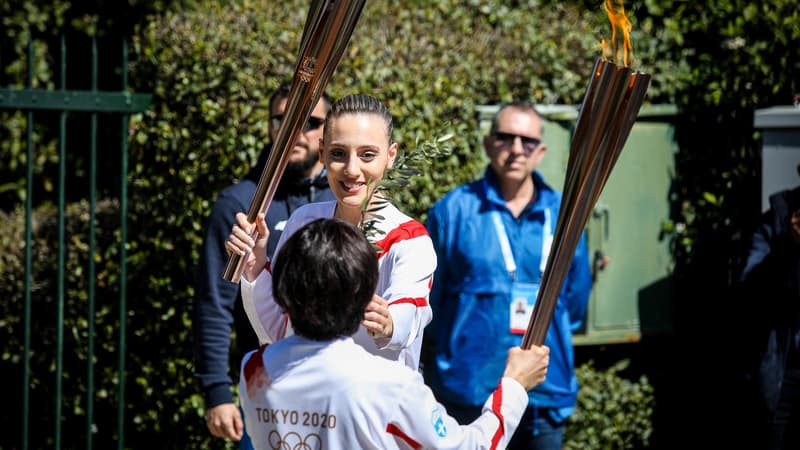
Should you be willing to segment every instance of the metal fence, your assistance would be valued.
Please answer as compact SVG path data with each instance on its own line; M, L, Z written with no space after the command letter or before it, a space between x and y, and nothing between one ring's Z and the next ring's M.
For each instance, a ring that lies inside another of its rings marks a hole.
M63 400L64 366L65 250L69 244L65 237L65 198L67 173L75 168L68 166L71 148L70 139L77 131L67 127L68 119L88 114L89 129L80 131L88 134L88 199L89 223L86 277L88 289L85 294L86 340L86 368L85 373L86 399L81 411L85 419L85 444L89 450L93 445L95 390L95 313L97 302L95 291L95 261L98 160L98 116L105 115L119 120L119 176L119 278L118 374L116 443L118 448L124 448L125 411L126 313L126 244L128 239L126 223L128 156L128 130L131 114L144 111L149 107L151 95L130 93L127 74L128 46L126 39L121 42L118 70L121 81L118 91L98 90L98 41L91 38L90 67L78 68L77 72L91 77L90 90L70 90L67 81L67 39L63 36L58 39L59 48L57 68L53 71L59 79L57 89L34 88L34 41L30 39L27 49L27 82L24 88L0 87L0 109L8 113L21 112L25 118L26 174L25 192L24 313L22 318L24 333L24 353L21 357L22 363L21 433L18 444L11 447L26 450L31 446L31 433L47 433L47 448L62 449L62 428L64 420L72 411L66 411ZM57 289L56 311L47 312L55 317L55 348L32 348L31 337L32 303L36 300L32 286L32 222L34 207L34 169L36 149L34 135L43 131L35 125L42 116L58 118L46 126L58 125L47 131L57 137L58 158L57 183L52 192L57 196L58 224L57 237L57 267L51 272ZM55 374L40 376L52 379L55 396L52 411L53 430L41 430L31 419L31 352L46 352L52 357ZM73 448L74 444L66 443L66 447ZM104 149L109 147L104 140Z

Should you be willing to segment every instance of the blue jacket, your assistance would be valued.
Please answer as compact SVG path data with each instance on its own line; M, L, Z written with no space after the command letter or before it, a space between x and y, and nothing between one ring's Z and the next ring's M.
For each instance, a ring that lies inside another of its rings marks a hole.
M555 228L562 195L546 184L537 172L532 174L535 185L535 198L516 219L507 208L499 192L496 179L491 170L487 169L485 178L456 188L431 207L426 224L437 253L439 264L434 276L430 300L434 319L426 330L428 360L424 367L426 380L436 393L447 401L466 406L481 405L496 386L504 371L508 348L521 345L523 335L510 333L511 276L506 269L491 211L499 211L509 240L516 265L516 281L536 284L541 280L545 209L550 211L552 234ZM585 232L580 240L555 309L545 342L550 348L550 364L545 382L529 393L530 406L554 408L558 420L564 420L572 413L577 397L578 383L574 373L574 354L571 340L573 331L579 328L584 318L591 288L591 278Z
M261 155L258 162L241 181L222 190L213 206L204 228L203 242L196 274L196 289L193 311L193 324L195 371L205 398L207 409L222 403L233 403L232 380L228 368L233 367L238 371L238 362L243 354L258 347L258 340L243 310L239 285L222 279L222 274L228 259L224 246L235 222L235 213L248 211L269 154L268 148ZM267 252L271 255L280 237L283 226L291 213L302 205L315 201L327 201L335 199L329 187L324 173L313 179L304 179L285 171L267 211L266 220L270 233ZM231 332L236 329L236 352L231 356Z

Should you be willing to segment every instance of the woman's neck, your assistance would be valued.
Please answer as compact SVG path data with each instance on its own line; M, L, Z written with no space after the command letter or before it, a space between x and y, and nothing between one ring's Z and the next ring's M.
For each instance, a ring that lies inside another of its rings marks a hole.
M359 226L362 217L360 208L344 208L337 202L334 213L334 217L341 219L356 226Z

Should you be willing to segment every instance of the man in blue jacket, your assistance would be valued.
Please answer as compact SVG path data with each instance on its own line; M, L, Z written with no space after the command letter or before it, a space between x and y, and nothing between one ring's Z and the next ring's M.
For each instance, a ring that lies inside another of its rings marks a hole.
M232 377L238 380L238 366L244 353L257 348L258 341L244 312L238 284L225 281L222 276L228 257L224 246L234 224L236 213L248 210L271 149L271 144L264 148L257 163L241 181L223 190L215 202L205 225L202 248L196 274L197 280L193 312L195 375L198 379L205 398L207 426L212 435L241 442L240 449L252 449L243 427L241 412L234 402L232 390ZM318 158L319 141L322 137L325 117L333 101L324 93L300 133L289 157L289 161L267 212L266 219L269 230L268 254L272 254L288 217L294 210L309 202L333 200L323 168ZM273 93L270 99L270 137L274 141L282 121L291 85L285 81ZM235 324L236 352L231 354L231 334ZM229 374L229 367L233 367L235 373Z
M520 346L529 321L553 238L562 195L552 189L535 170L545 155L546 145L542 143L543 121L531 102L516 102L503 105L494 117L490 132L482 141L490 163L483 178L454 189L432 207L426 223L440 263L435 273L430 298L434 318L425 333L424 371L427 382L450 413L463 424L473 420L480 414L482 402L495 387L497 377L501 375L508 347ZM579 386L574 371L573 331L581 326L592 286L585 234L581 238L561 291L545 341L550 348L550 365L546 381L530 392L528 407L508 449L561 449L564 423L574 410Z

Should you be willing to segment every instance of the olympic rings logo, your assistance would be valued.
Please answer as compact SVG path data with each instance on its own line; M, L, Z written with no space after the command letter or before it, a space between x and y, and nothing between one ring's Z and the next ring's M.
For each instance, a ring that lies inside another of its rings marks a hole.
M322 450L322 441L320 435L315 433L311 433L303 437L297 432L288 432L285 436L281 436L279 432L275 430L271 430L268 436L268 444L272 450Z

